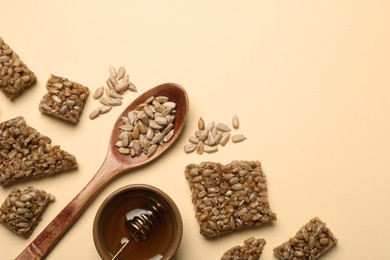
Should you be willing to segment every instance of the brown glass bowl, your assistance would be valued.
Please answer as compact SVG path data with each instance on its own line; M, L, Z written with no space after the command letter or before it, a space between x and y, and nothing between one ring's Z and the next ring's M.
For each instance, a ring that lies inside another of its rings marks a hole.
M183 225L181 215L178 208L172 199L162 191L152 186L143 184L135 184L126 186L117 190L111 194L103 201L96 214L93 225L93 234L95 246L102 259L112 259L126 241L130 240L121 253L116 259L171 259L178 249L181 242L183 231ZM138 222L142 223L140 230L131 225ZM142 237L143 232L146 232L146 237Z

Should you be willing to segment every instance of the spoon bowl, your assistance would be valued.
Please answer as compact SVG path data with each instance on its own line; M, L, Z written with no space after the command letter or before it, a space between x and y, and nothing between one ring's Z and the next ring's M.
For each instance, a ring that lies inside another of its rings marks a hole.
M120 175L130 170L153 161L161 155L174 144L182 131L188 114L189 106L189 102L187 94L183 87L174 83L165 83L151 89L142 94L137 98L127 107L123 111L115 122L112 132L107 153L103 163L98 171L85 187L76 196L47 226L15 259L22 260L41 259L46 256L87 207L90 203L103 188L114 179ZM120 131L119 127L122 123L122 117L127 116L128 112L133 110L151 96L166 96L171 101L176 103L176 111L174 123L174 135L168 142L158 148L156 152L151 156L143 154L137 157L133 157L119 153L115 145L118 140Z
M115 122L112 132L109 147L109 151L115 158L115 160L122 163L127 168L131 168L145 164L159 156L169 148L179 136L180 133L185 123L186 118L188 114L188 98L184 89L179 85L171 83L166 83L153 88L138 97L124 110ZM175 102L178 109L175 115L174 128L173 127L175 133L170 141L157 149L157 151L150 157L143 153L139 156L133 157L119 153L115 145L118 140L118 138L120 131L119 126L123 124L121 117L127 117L128 112L136 109L138 105L142 104L145 100L152 96L156 97L159 96L165 96L169 98L169 101Z

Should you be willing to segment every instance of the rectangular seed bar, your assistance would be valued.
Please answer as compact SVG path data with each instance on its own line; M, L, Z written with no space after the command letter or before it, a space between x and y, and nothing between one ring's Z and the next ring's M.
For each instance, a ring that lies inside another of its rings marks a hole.
M19 57L13 50L10 46L5 43L4 41L0 36L0 90L11 100L13 100L22 94L25 89L35 84L37 79L35 75Z
M27 179L40 178L73 169L77 167L77 162L75 156L61 149L59 145L52 145L49 137L42 135L35 129L27 124L23 117L17 117L0 123L0 184L4 186Z
M195 213L196 218L200 227L200 233L208 238L213 237L229 232L237 231L246 228L258 226L266 222L276 221L276 214L271 211L268 199L266 183L266 178L262 171L261 166L259 161L233 161L229 164L225 165L213 162L203 162L197 165L193 164L186 166L185 171L185 175L192 193L192 201L194 205Z
M39 105L39 110L44 114L48 115L76 124L79 122L82 113L88 96L90 92L88 88L78 83L74 82L62 77L51 75L47 82L46 86L48 93L44 95Z
M321 221L318 217L314 217L297 232L295 236L290 239L274 249L274 253L277 258L281 260L294 259L316 259L326 252L333 246L337 243L337 240L325 223Z
M0 222L7 228L16 234L25 238L29 238L41 220L44 212L50 203L55 200L54 196L48 193L43 190L39 190L33 187L29 187L23 190L15 189L14 188L5 200L0 209Z

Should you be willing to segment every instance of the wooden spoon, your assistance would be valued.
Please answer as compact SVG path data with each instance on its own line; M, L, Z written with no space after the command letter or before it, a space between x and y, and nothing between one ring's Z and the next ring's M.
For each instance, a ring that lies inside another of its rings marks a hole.
M170 147L177 139L183 128L188 114L189 104L188 97L185 91L181 86L171 83L166 83L153 88L141 95L130 104L121 114L115 123L113 128L108 150L106 157L101 167L95 175L83 189L49 224L20 254L16 259L41 259L45 257L71 226L86 208L102 188L119 175L129 170L153 161ZM118 152L115 145L118 140L119 131L119 127L122 123L121 116L127 116L128 112L133 110L151 96L167 96L169 100L176 103L176 113L174 123L174 134L171 140L158 148L156 152L150 157L144 154L134 158L129 155L123 155Z

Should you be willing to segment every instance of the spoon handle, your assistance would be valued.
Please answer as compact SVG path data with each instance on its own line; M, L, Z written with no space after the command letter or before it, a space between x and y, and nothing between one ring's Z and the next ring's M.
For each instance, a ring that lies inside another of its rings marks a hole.
M117 175L122 169L118 163L114 163L113 161L106 158L105 162L96 174L77 196L53 219L48 225L15 259L20 260L43 259L51 250L87 207L89 204L103 187L109 182L110 178Z

